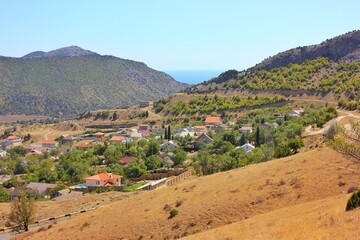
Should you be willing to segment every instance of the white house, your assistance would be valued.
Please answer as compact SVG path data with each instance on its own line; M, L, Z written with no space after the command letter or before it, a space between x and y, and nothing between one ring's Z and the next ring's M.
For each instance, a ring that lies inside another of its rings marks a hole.
M179 129L175 135L175 136L184 137L191 136L189 137L194 137L195 133L194 129L191 127L186 127L188 128L183 128Z
M242 148L246 153L251 151L256 148L254 147L256 146L251 145L253 144L247 143L241 146L235 148L237 149Z
M251 126L244 126L240 128L240 131L243 133L252 133L252 131L253 131Z
M120 186L121 184L121 180L122 176L110 173L99 173L99 174L92 176L90 176L84 179L87 187L101 187L116 186Z
M160 145L160 146L161 151L165 151L163 150L169 149L171 150L177 147L178 145L174 142L170 140L171 141L168 141Z

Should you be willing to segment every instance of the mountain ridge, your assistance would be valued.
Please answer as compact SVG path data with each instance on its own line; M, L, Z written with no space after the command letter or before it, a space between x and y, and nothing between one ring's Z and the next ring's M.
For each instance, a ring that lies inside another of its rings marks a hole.
M312 45L293 48L279 53L262 61L254 66L248 69L249 71L261 69L269 70L276 67L284 67L290 64L297 64L302 62L305 60L311 60L315 59L319 57L327 57L331 60L335 61L342 60L360 60L360 30L356 30L349 32L324 41L319 44Z
M43 54L38 52L28 54L28 57L17 58L7 57L0 58L0 85L1 89L0 104L0 115L10 114L43 115L58 117L72 117L82 112L92 110L125 107L137 104L141 101L155 101L170 94L185 89L188 85L176 81L167 74L150 68L144 63L106 55L104 56L76 47L71 47L51 51L44 57L38 57ZM75 53L79 55L74 57Z
M35 51L25 55L21 58L34 58L53 57L75 57L93 55L100 55L96 53L89 50L86 50L77 46L72 45L74 46L65 47L53 50L47 52L41 51Z

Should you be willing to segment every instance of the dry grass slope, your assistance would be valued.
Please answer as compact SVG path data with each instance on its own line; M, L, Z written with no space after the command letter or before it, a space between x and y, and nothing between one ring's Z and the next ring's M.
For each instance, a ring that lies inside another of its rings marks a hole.
M283 239L297 239L292 234L297 233L296 218L303 211L314 221L319 224L332 224L330 216L339 213L343 215L343 220L355 224L359 222L355 217L357 212L346 215L342 212L348 195L345 194L350 186L357 184L360 180L359 164L328 148L318 149L277 160L230 171L203 177L194 177L175 186L148 192L142 192L131 197L102 206L96 210L55 225L51 228L43 231L20 235L14 239L167 239L171 239L183 237L201 232L208 233L204 230L220 227L246 219L244 230L251 229L259 222L261 231L259 239L275 239L278 230ZM237 225L229 225L235 235L226 235L227 228L221 232L218 239L238 239L237 231L241 231ZM169 210L174 208L178 209L178 215L169 219ZM350 230L342 223L336 227L345 233ZM328 207L332 209L324 218L320 218ZM254 229L249 236L256 239L258 233ZM273 225L279 227L271 232L265 232ZM311 227L316 230L315 234L322 230L319 225ZM262 216L267 216L268 221L261 222ZM323 234L332 233L324 230ZM203 239L207 239L208 235L204 235ZM195 239L202 236L194 235ZM308 239L312 236L309 231ZM303 236L308 234L305 230ZM336 224L337 218L333 218Z

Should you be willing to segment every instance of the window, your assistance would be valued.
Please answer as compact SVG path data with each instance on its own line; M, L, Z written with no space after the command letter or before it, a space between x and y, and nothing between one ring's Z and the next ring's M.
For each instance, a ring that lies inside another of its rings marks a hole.
M99 185L100 183L100 181L96 181L96 185Z

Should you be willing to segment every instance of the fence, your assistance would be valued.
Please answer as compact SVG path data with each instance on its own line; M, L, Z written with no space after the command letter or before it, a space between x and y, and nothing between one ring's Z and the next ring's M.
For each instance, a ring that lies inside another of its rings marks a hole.
M54 217L44 219L36 221L35 222L35 223L30 226L30 228L32 227L44 225L47 221L48 222L59 220L63 218L69 218L76 215L90 211L95 210L95 208L91 208L87 209L79 211L66 214ZM0 233L3 233L10 232L19 227L17 226L13 226L5 228L0 228Z
M181 174L173 178L167 180L166 182L166 186L171 186L176 184L180 182L180 181L189 177L192 175L192 171L191 170L187 170L189 171L184 172Z
M154 180L175 176L179 176L188 170L182 169L177 169L164 173L158 173L148 174L144 174L137 180Z

